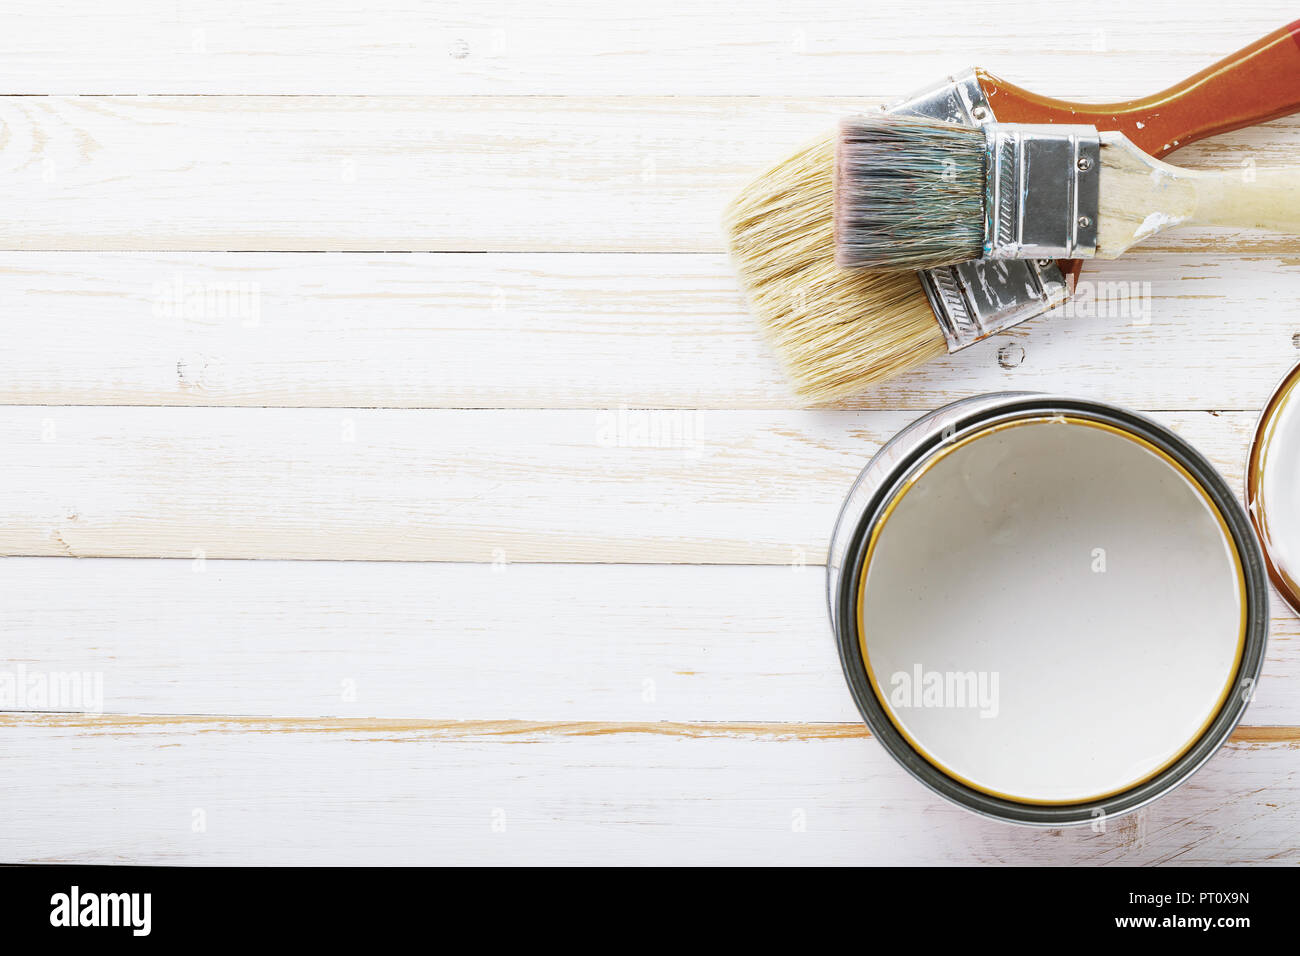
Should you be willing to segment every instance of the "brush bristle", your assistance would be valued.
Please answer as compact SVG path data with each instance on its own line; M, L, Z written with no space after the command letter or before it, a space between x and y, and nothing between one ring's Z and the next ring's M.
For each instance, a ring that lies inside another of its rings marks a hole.
M836 260L841 267L886 270L917 270L978 258L983 251L986 160L985 136L981 129L881 112L847 119L841 124L835 160L835 203L834 220Z
M842 400L947 352L946 341L917 277L912 273L875 273L840 269L834 261L832 214L832 171L836 140L830 136L811 144L760 176L733 202L726 217L730 249L751 306L798 394L817 404Z

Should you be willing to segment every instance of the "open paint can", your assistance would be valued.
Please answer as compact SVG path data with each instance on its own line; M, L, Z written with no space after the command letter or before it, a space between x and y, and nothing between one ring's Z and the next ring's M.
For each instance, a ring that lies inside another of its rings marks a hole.
M1094 401L1025 393L1002 393L962 401L923 416L883 447L860 474L839 516L828 555L828 595L831 618L850 690L871 732L900 764L931 789L976 812L1009 822L1055 827L1089 822L1134 810L1180 785L1227 739L1253 695L1268 638L1268 582L1265 563L1247 513L1209 461L1167 428L1134 412Z
M1277 590L1293 609L1300 613L1300 364L1285 376L1261 414L1247 463L1246 474L1246 500L1250 515L1264 547L1270 576Z

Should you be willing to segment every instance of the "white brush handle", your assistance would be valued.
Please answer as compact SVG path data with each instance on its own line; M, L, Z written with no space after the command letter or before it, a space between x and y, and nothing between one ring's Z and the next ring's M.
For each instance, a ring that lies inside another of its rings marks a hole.
M1199 173L1196 184L1197 204L1188 223L1261 229L1300 234L1300 168L1251 169L1253 168Z
M1229 226L1300 234L1300 168L1260 168L1251 166L1213 170L1191 170L1161 162L1140 151L1121 134L1103 132L1097 257L1113 258L1140 241L1171 228L1186 224Z

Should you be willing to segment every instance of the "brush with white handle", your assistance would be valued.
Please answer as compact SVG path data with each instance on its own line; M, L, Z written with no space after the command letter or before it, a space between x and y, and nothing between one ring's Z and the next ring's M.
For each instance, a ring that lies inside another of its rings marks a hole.
M1143 239L1181 225L1218 225L1300 233L1300 168L1188 170L1153 159L1119 132L1099 132L1091 126L996 124L970 128L883 113L847 119L841 126L836 159L834 212L836 261L842 267L882 270L925 269L974 259L1115 258Z

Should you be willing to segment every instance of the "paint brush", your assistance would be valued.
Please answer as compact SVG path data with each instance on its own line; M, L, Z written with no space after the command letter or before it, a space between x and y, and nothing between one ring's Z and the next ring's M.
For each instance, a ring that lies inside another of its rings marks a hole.
M835 220L836 262L843 267L885 270L932 268L973 259L1116 258L1142 240L1180 225L1217 225L1290 232L1300 231L1300 168L1188 170L1156 160L1137 148L1124 134L1071 125L991 124L972 129L935 121L878 113L846 119L841 125L835 175Z
M883 273L839 269L834 262L832 180L835 136L832 132L761 174L732 203L726 215L728 245L751 307L798 394L815 403L839 400L944 354L958 350L1056 307L1067 299L1080 263L1024 260L964 263L918 273ZM1265 121L1300 110L1300 23L1280 29L1171 88L1148 97L1122 103L1086 104L1041 97L979 69L946 80L891 107L891 113L927 116L970 127L988 122L1074 123L1121 131L1146 152L1159 156L1199 139Z

